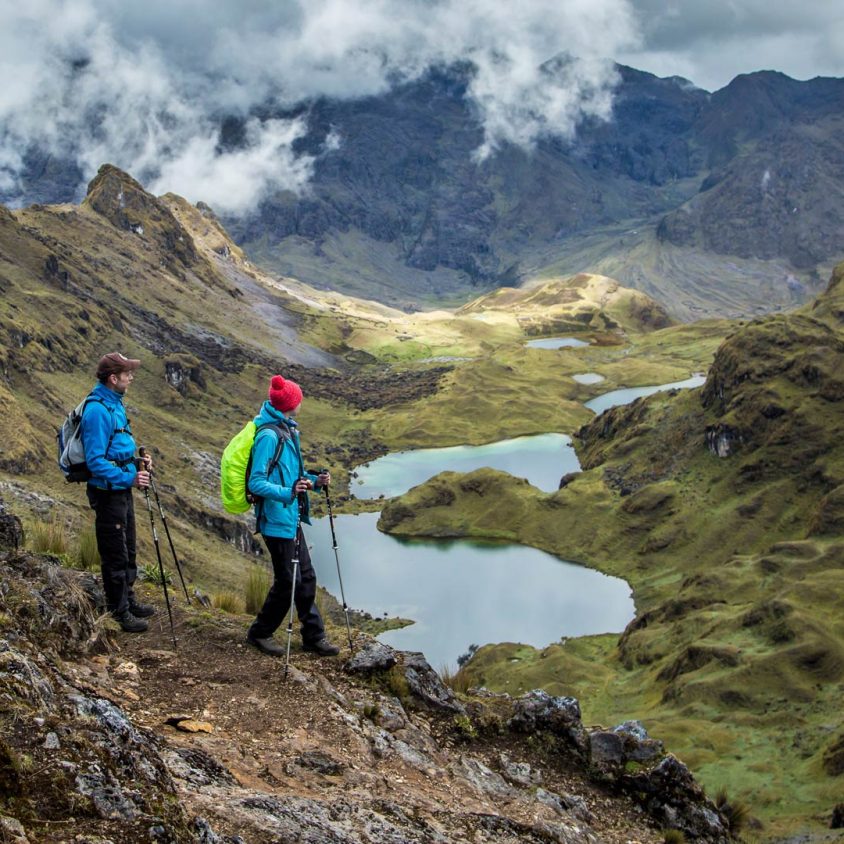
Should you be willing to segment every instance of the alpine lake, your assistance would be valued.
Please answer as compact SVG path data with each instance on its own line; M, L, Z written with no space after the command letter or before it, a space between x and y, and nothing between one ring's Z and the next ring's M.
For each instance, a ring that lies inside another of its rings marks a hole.
M502 542L411 540L395 538L376 529L379 513L335 516L335 531L347 605L380 616L408 618L415 623L379 634L378 639L400 650L421 651L435 668L452 667L474 645L514 641L540 648L569 637L621 632L636 613L629 583L530 547ZM358 498L374 499L394 497L444 471L469 472L482 467L495 468L525 479L544 492L557 490L561 476L581 470L570 437L560 432L505 440L480 446L461 446L390 453L355 469L350 490ZM339 599L340 586L328 517L305 529L319 583ZM611 391L585 404L596 413L658 391L700 386L705 378L697 374L688 380L661 385ZM542 348L572 346L569 341ZM548 338L550 343L572 338Z

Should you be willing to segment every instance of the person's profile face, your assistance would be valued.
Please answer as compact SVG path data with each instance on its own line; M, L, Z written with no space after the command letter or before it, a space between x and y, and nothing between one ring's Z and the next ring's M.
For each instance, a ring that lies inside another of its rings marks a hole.
M122 372L110 375L109 378L109 384L114 391L120 394L124 394L134 378L134 373L131 371L122 371Z

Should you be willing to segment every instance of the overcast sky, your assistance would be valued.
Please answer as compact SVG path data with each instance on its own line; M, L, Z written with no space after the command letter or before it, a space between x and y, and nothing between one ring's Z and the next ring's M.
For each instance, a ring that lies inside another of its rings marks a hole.
M737 75L758 70L778 70L798 79L808 79L817 76L844 76L844 2L839 0L649 0L631 0L640 34L640 41L635 48L621 51L616 55L620 61L663 76L677 75L686 77L702 88L712 91L724 86Z
M614 59L661 75L681 75L712 91L740 73L772 68L802 79L820 75L844 75L844 0L707 0L522 0L514 5L500 0L146 0L142 3L111 0L0 0L0 190L15 193L27 148L32 144L77 161L88 179L105 160L127 169L155 192L175 191L194 201L202 199L223 212L245 212L272 189L306 190L315 158L293 154L292 143L306 131L305 121L249 119L245 148L222 153L217 146L219 117L228 114L244 115L269 100L288 105L314 96L353 97L383 92L398 81L415 79L432 64L468 59L478 68L468 93L484 126L485 140L474 155L481 160L507 141L528 147L543 135L571 136L585 114L611 119ZM567 56L552 75L540 68L549 57ZM330 149L344 141L332 135Z

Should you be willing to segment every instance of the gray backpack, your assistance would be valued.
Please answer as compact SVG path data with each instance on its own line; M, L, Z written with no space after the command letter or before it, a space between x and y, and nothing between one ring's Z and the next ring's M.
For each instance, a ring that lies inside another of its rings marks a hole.
M61 427L57 429L57 442L58 464L67 482L87 482L93 475L87 465L82 436L82 419L85 408L89 402L94 401L100 403L112 413L112 409L102 400L88 395L78 406L68 413ZM115 429L110 436L106 448L106 455L116 433L127 429Z

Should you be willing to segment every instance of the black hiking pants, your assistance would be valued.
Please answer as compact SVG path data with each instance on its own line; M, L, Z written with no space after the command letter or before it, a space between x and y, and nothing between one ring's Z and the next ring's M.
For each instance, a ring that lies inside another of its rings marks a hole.
M271 556L274 574L274 580L263 605L248 632L251 638L263 639L271 637L281 624L290 609L293 584L293 559L295 548L295 540L278 538L264 535L263 537ZM316 577L301 526L298 531L300 543L299 564L295 587L295 607L300 623L303 643L311 644L325 637L324 623L315 605L316 589Z
M101 571L108 611L118 617L128 611L130 602L134 600L133 586L137 577L135 517L132 490L103 490L87 485L87 493L90 504L96 513L95 530L98 548L101 558Z

